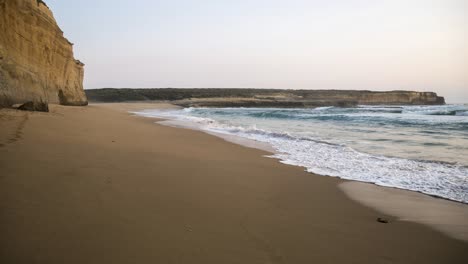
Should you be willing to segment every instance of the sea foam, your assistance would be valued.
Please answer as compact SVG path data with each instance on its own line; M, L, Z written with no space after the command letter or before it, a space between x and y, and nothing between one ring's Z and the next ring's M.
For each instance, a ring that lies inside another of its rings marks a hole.
M466 136L464 127L468 125L468 119L464 116L455 116L450 114L445 118L439 115L453 111L463 113L464 109L457 106L431 107L374 107L363 106L351 109L327 107L312 109L273 109L205 108L190 108L169 111L153 110L138 112L137 114L152 117L164 118L176 121L188 128L197 129L216 134L231 135L270 144L277 152L270 157L279 159L282 163L304 167L308 172L351 180L374 183L378 185L406 189L461 202L468 203L468 164L438 160L424 160L394 156L386 150L388 155L364 152L351 147L353 141L358 141L357 147L367 142L365 137L369 137L374 129L388 138L389 146L400 140L394 133L409 134L409 138L422 136L424 140L414 147L408 147L408 151L415 149L433 147L446 148L455 147L449 143L427 142L427 138L440 137L445 134L439 130L441 125L449 131L454 131ZM327 124L322 131L346 129L345 134L354 134L346 140L338 138L339 132L331 134L335 137L322 137L321 133L316 133L323 124ZM371 151L388 140L379 137L379 145L371 144L362 149ZM378 125L382 124L388 128L380 129ZM407 144L416 144L416 140ZM329 121L334 126L329 126Z

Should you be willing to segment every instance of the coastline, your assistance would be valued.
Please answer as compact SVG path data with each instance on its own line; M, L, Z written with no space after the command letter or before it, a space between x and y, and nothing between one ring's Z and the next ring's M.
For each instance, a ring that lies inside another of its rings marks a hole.
M453 238L468 242L468 204L442 197L405 189L394 187L388 187L369 182L343 179L339 179L344 181L337 185L349 198L375 210L392 216L401 221L408 221L426 225L447 235ZM273 156L278 153L273 147L266 143L261 142L237 136L207 131L183 121L160 118L147 117L154 120L158 124L177 128L188 129L199 131L221 138L229 142L251 148L262 150L270 153L264 157L272 158L281 162L281 160ZM181 107L174 105L165 105L162 107L157 107L157 109L180 109ZM138 112L129 111L137 116L145 116ZM334 177L332 176L310 173L314 175L324 177ZM138 109L141 110L152 110L150 109ZM307 169L299 165L298 167Z
M263 157L269 152L243 147L198 131L175 128L154 124L154 119L132 116L127 111L146 108L155 104L135 104L102 104L71 108L52 106L52 113L31 113L2 110L0 121L12 128L1 132L0 165L4 173L0 178L0 200L2 232L0 259L6 262L29 262L33 259L40 259L47 263L132 263L147 262L157 260L163 263L310 263L315 260L324 263L462 263L468 260L468 243L449 238L423 225L399 220L393 216L370 209L348 198L337 186L347 181L329 177L323 177L304 172L302 168L281 164L276 160ZM376 217L390 218L391 224L376 223Z

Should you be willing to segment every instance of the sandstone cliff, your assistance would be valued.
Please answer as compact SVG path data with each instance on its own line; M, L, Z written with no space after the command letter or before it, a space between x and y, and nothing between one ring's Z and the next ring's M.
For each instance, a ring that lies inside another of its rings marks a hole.
M73 45L63 35L54 18L52 13L44 2L40 0L0 0L0 107L28 101L43 101L51 103L59 103L65 105L87 105L87 100L83 88L84 65L73 57Z
M85 90L90 101L105 102L139 101L150 100L167 100L184 107L193 106L222 107L300 107L336 106L347 107L361 105L432 105L445 104L445 99L432 92L396 91L380 92L352 90L304 90L258 89L185 89L181 88L145 89L116 89L109 88L105 89Z

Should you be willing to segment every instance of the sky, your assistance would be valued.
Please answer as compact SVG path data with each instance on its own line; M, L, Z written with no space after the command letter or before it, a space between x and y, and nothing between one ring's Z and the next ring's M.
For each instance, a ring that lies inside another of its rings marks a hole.
M326 1L306 0L165 0L90 0L72 1L46 0L65 35L74 45L75 57L85 63L85 89L109 87L120 88L209 87L312 89L345 89L434 91L443 96L451 103L468 102L468 0L330 0Z

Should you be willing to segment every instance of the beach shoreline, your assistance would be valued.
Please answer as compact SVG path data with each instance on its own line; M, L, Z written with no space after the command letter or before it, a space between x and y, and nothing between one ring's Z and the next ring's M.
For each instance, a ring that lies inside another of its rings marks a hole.
M307 263L314 261L325 263L462 263L468 260L468 243L452 239L424 226L385 211L379 213L348 198L339 186L349 181L305 173L302 168L282 164L275 160L263 157L269 152L243 147L198 131L174 128L155 124L155 120L132 115L127 112L155 107L172 107L168 104L92 104L88 107L69 108L53 105L49 114L0 110L2 126L10 128L1 132L0 163L2 170L0 200L2 232L0 261L25 263L33 259L40 259L47 263L109 263L129 263L153 261L183 263ZM377 223L377 217L389 218L390 224Z
M419 192L392 187L381 186L374 183L341 179L345 181L337 185L349 198L375 210L392 216L402 221L408 221L426 225L447 235L453 238L468 242L468 204L441 197ZM219 137L229 142L244 146L250 148L259 149L269 153L266 157L277 159L279 163L281 160L272 156L278 153L274 148L266 143L244 138L238 136L212 132L203 130L186 122L162 118L156 118L155 123L177 128L188 129L199 131L215 136ZM180 109L180 107L175 105L165 105L162 107L157 107L156 109L166 110L171 109ZM137 109L129 112L142 117L140 110L150 110L146 109ZM313 174L324 177L331 177L333 176ZM151 119L155 119L154 117L147 117ZM433 212L443 212L439 214ZM299 166L305 170L306 168Z

